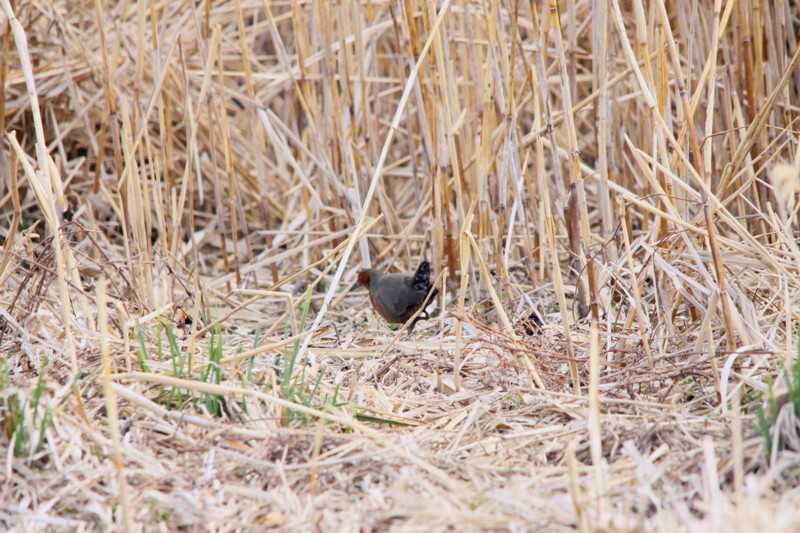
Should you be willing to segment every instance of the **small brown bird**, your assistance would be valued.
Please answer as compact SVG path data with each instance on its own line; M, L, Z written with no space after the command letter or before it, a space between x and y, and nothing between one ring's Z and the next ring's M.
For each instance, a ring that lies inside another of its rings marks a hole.
M427 261L421 263L413 275L399 274L387 274L375 269L368 269L360 272L358 276L358 283L369 290L369 298L375 310L389 323L405 323L417 312L432 288L430 280L430 267ZM410 324L408 333L412 332L418 320L430 318L426 310ZM429 301L433 301L439 289L434 289Z

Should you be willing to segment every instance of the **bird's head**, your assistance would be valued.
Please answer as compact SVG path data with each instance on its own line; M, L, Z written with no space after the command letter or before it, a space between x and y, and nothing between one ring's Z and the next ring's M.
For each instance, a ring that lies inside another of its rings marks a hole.
M371 277L369 270L362 270L358 275L358 284L368 289L369 289L370 285Z

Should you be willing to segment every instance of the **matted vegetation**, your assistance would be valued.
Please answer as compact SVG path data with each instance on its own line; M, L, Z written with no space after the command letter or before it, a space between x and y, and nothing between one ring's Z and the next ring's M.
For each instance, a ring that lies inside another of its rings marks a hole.
M88 2L2 0L0 199L4 244L0 270L1 529L22 530L88 530L483 531L762 531L800 531L800 424L798 188L800 93L800 9L797 2L656 0L275 2L267 0ZM365 290L352 287L361 268L408 271L430 260L440 290L433 319L419 324L413 334L392 330L370 309Z

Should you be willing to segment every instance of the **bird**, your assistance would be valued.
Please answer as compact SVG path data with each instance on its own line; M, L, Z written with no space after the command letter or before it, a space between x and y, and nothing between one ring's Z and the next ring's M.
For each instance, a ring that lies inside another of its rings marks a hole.
M432 301L438 293L438 289L433 289L430 280L430 266L427 261L423 261L412 275L398 273L388 274L376 269L367 269L360 272L358 276L358 283L369 290L369 299L374 309L389 323L405 323L419 310L429 293ZM430 318L426 310L410 324L408 332L412 332L418 320Z

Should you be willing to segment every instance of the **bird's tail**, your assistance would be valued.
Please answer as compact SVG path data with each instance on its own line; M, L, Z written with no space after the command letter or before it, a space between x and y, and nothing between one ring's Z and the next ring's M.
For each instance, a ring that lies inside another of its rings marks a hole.
M432 285L430 279L430 266L427 261L423 261L417 269L413 277L412 285L415 290L424 291L427 293L431 293L428 301L432 303L439 291L438 288L433 290L431 294ZM425 311L413 321L409 328L409 333L413 331L417 321L430 318L428 312Z
M414 289L429 292L431 287L430 276L430 266L427 261L423 261L417 269L413 277L412 284Z
M427 293L431 291L432 285L430 279L430 266L427 261L423 261L416 270L412 281L412 285L415 290L425 291ZM438 292L438 289L435 289L429 300L433 300Z

